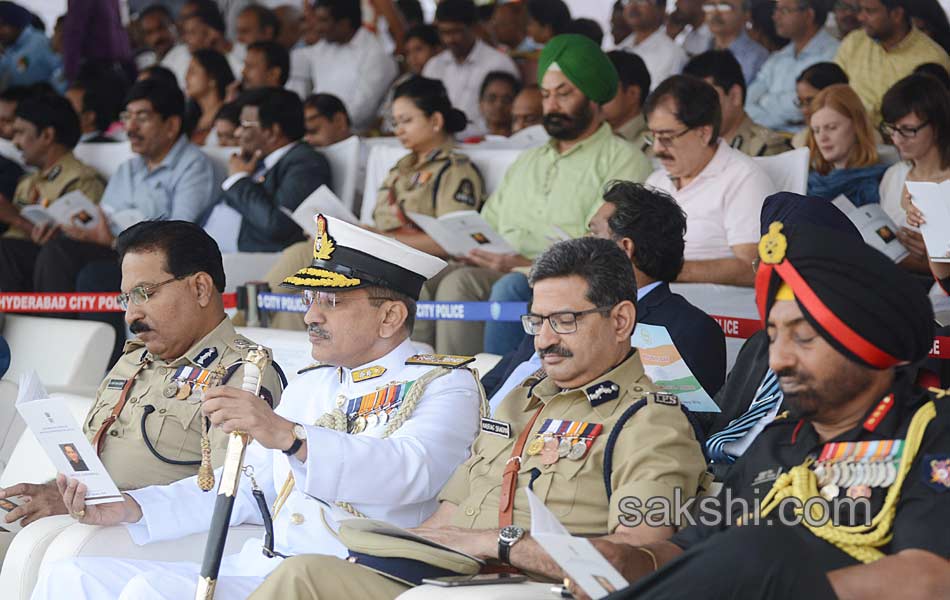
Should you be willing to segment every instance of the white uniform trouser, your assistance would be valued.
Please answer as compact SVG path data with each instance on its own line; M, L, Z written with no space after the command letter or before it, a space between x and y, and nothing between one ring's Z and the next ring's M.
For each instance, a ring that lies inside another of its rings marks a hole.
M56 561L42 570L32 596L32 600L60 600L68 598L72 600L176 600L193 598L201 565L189 562L167 562L119 559L102 557L83 557ZM216 600L244 600L264 581L264 577L229 574L223 567L217 583L215 596Z

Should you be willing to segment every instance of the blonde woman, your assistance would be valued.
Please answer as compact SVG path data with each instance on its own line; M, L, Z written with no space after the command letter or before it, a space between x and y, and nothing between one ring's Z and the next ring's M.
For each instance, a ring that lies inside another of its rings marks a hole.
M821 90L811 103L811 114L807 143L811 153L811 170L808 180L808 195L832 200L843 194L857 206L879 202L879 184L887 165L880 164L872 128L867 114L860 99L851 87L845 84L835 84Z

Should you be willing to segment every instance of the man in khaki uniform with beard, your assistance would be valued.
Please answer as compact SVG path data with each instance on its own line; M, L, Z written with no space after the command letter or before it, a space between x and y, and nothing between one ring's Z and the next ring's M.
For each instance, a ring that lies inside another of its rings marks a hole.
M664 540L673 533L672 514L662 526L621 523L623 499L687 498L696 494L705 469L705 461L687 417L675 396L661 394L645 375L639 354L630 345L630 335L636 323L636 285L631 263L612 241L585 237L558 243L539 257L532 271L533 303L523 323L541 357L545 373L534 374L506 397L491 420L484 420L470 458L460 466L440 494L441 507L415 533L475 557L521 570L535 579L557 581L565 576L526 531L531 519L524 487L529 486L572 534L602 537L629 544L637 540ZM346 561L334 557L300 555L285 560L251 597L255 600L290 598L336 598L393 599L423 578L440 572L429 563L359 554ZM611 471L605 478L604 467L612 461Z
M225 284L221 255L214 241L197 225L182 221L141 222L122 233L116 240L122 268L122 294L118 301L126 308L125 321L137 338L126 343L122 356L103 381L94 403L82 426L116 484L122 490L167 483L196 474L203 459L211 468L222 465L227 436L216 428L209 433L210 451L202 452L203 419L200 414L202 396L209 387L221 384L240 387L243 380L243 359L254 343L238 334L224 312L221 294ZM54 481L43 484L19 484L0 490L0 499L22 494L32 498L5 518L8 523L23 518L24 525L44 516L67 513ZM279 402L282 377L272 365L263 372L262 395L273 404Z

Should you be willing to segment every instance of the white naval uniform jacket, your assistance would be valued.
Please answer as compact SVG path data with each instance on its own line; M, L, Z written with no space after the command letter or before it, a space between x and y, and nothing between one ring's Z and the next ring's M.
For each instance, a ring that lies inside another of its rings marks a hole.
M274 522L275 551L288 555L316 553L346 557L346 549L324 526L317 497L329 502L346 501L367 516L405 527L416 527L437 509L436 496L458 465L469 456L470 446L479 431L480 397L473 373L459 368L430 382L411 417L388 438L381 438L385 424L354 435L310 425L337 406L337 397L356 398L392 383L414 381L436 366L405 365L406 359L420 351L408 339L383 358L354 369L323 367L305 373L294 379L284 392L277 414L307 427L308 458L305 463L253 442L248 447L245 464L253 466L254 476L271 506L292 468L296 485ZM173 539L207 530L212 516L216 493L199 491L195 476L164 486L152 486L129 493L142 507L143 519L126 527L137 544ZM220 575L232 574L265 576L281 562L262 555L263 538L248 541L240 553L225 558ZM241 481L230 524L263 524L249 481L245 475ZM351 376L353 371L376 365L386 368L384 375L356 383Z

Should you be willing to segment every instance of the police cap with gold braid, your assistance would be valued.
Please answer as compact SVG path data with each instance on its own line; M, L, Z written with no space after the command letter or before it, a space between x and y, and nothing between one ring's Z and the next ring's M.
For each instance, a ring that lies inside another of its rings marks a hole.
M886 369L926 358L932 344L934 327L932 306L922 287L884 255L857 238L818 226L802 224L787 226L776 220L759 242L760 265L757 272L755 290L759 313L764 322L776 300L795 300L806 319L829 344L853 361L875 369Z
M393 290L417 300L424 282L441 271L448 264L441 259L415 249L391 238L380 235L338 219L320 214L315 217L316 229L311 265L284 279L281 287L327 291L339 291L369 286L377 286Z

